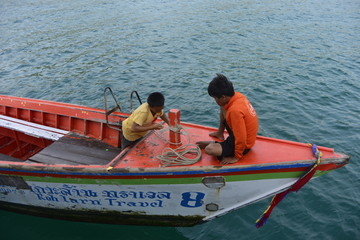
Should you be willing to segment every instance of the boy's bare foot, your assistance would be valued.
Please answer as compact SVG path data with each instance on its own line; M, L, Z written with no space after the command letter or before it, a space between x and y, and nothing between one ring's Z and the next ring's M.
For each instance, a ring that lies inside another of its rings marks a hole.
M222 161L221 160L221 164L225 165L228 164L236 163L238 160L237 158L233 157L224 157Z
M223 133L221 133L218 131L214 132L213 132L209 134L209 136L217 138L220 140L224 140L224 136Z

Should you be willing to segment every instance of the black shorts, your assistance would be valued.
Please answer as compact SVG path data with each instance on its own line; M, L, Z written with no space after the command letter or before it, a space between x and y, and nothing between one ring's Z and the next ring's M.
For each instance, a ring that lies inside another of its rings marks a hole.
M121 147L121 151L123 150L128 146L133 145L138 142L141 138L137 140L133 141L130 141L126 139L123 135L124 134L120 134L122 135Z
M234 157L235 153L235 139L233 135L229 135L226 139L225 141L221 142L216 142L220 144L222 148L222 152L221 156L217 156L218 160L222 160L225 157ZM247 154L250 150L251 149L245 149L243 153L243 155Z

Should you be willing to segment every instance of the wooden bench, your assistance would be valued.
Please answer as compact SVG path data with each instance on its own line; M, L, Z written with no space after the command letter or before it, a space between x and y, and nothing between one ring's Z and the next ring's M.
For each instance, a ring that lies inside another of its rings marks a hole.
M65 131L63 130L34 123L2 115L0 115L0 127L2 127L6 128L25 133L25 134L39 138L43 138L55 141L62 137L63 136L69 133L69 131Z

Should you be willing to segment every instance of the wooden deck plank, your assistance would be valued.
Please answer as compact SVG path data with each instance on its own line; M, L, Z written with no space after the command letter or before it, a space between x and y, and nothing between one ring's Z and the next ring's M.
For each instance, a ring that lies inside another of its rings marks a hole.
M76 134L71 134L63 137L58 140L35 155L30 158L28 162L34 162L48 164L57 164L80 165L104 165L108 163L120 153L120 149L111 146L98 140L81 136Z
M0 161L5 161L20 162L25 162L21 160L20 159L9 156L5 154L1 154L0 152Z

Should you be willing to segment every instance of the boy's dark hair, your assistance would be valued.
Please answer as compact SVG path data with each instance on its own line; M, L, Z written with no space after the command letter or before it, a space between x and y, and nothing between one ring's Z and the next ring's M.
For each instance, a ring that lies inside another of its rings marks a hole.
M221 74L217 74L217 75L209 84L208 89L208 93L211 97L215 97L219 98L223 96L223 95L232 97L235 94L232 82L227 79L227 77Z
M160 107L164 106L165 100L165 99L162 93L158 92L154 92L152 93L148 96L147 103L148 103L150 107Z

